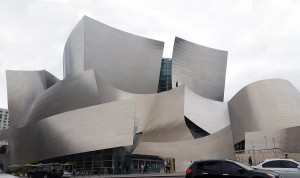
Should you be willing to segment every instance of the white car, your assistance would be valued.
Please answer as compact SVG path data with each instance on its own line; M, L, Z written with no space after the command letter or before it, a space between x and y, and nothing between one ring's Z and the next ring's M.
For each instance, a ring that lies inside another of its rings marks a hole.
M255 168L262 169L271 170L278 173L284 178L300 178L300 163L292 159L266 159L266 160L253 167Z
M71 175L68 171L64 170L63 169L63 173L62 177L67 177L67 178L71 177Z

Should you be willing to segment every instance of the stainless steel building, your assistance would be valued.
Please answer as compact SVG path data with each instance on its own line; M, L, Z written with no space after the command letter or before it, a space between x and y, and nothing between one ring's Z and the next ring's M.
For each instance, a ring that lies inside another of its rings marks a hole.
M159 41L137 36L108 26L88 17L84 16L71 33L66 43L63 57L64 71L64 79L60 80L45 70L41 71L7 71L8 104L10 115L11 125L10 129L0 134L0 140L9 140L9 150L4 156L4 163L6 167L12 164L41 163L54 162L69 163L83 174L87 171L96 174L121 173L139 173L141 165L147 165L150 172L161 172L164 168L164 161L172 162L172 171L185 171L190 161L201 159L218 158L227 158L234 159L234 144L245 140L245 132L260 131L268 129L279 129L300 125L299 92L288 82L284 80L274 80L262 81L248 86L243 89L228 102L223 102L227 60L227 52L198 45L176 37L172 59L162 59L164 43ZM279 124L282 117L286 117L286 124ZM273 125L265 123L272 121Z

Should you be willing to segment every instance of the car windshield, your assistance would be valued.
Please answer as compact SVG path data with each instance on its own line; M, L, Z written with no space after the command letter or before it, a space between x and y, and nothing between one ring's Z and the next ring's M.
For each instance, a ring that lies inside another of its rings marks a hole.
M243 164L239 162L231 160L229 160L229 161L234 163L245 169L249 171L252 170L253 170L255 169L251 167Z

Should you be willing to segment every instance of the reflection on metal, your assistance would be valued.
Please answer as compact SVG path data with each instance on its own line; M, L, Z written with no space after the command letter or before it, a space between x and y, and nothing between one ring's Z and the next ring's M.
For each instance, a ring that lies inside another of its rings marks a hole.
M108 82L113 86L124 91L132 93L148 94L157 92L162 55L163 51L164 43L156 40L149 39L124 32L101 23L88 17L84 16L72 32L66 44L64 52L64 73L65 77L90 69L94 69L96 74L100 76L104 81Z
M93 106L76 110L67 112L46 118L40 121L21 128L12 133L11 138L10 152L11 154L11 162L15 164L21 164L28 163L50 158L66 155L103 149L124 146L133 145L135 104L133 100L124 100L121 101Z
M227 103L220 102L208 99L200 96L196 94L190 90L186 88L185 92L184 111L184 115L194 123L203 129L211 134L220 130L230 125L230 122Z
M173 78L172 76L173 87L175 86L177 81L180 84L184 83L188 89L192 91L196 94L206 98L223 102L226 71L227 59L227 52L203 46L184 40L180 38L176 37L175 40L172 59L173 63Z
M42 71L6 71L7 83L8 105L10 117L10 129L14 129L19 127L20 122L21 122L23 117L26 113L30 105L34 100L37 97L41 94L48 88L58 81L53 75L44 70Z
M186 170L190 163L190 161L205 159L225 159L223 158L231 159L235 159L233 147L232 137L231 130L230 126L229 126L213 134L203 138L186 140L187 141L165 142L140 142L137 146L133 153L133 154L156 155L163 157L171 158L175 158L176 164L176 171L181 172Z
M232 129L233 134L234 144L245 139L245 132L261 131L265 130L286 128L300 125L300 96L299 92L289 81L280 79L269 79L255 82L245 87L236 94L229 102L229 110Z

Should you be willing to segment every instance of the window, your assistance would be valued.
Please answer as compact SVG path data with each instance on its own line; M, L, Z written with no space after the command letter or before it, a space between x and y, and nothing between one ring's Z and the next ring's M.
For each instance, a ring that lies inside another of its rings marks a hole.
M281 166L280 161L270 161L265 163L261 166L264 168L280 168Z
M221 166L220 162L214 161L209 161L211 162L206 162L203 167L203 170L212 171L219 171L220 170L220 166Z
M226 161L222 162L222 169L224 173L238 173L239 171L239 169L242 169L240 167L232 163L228 162L224 162Z
M291 161L286 160L282 160L281 162L282 168L297 168L298 166L299 165Z
M198 170L202 170L204 165L204 163L202 162L196 164L196 169Z

